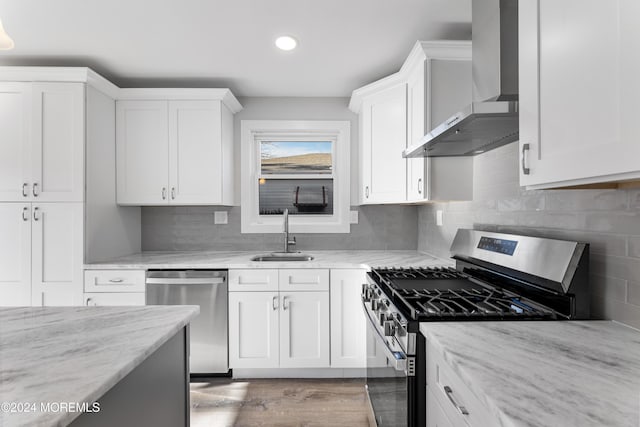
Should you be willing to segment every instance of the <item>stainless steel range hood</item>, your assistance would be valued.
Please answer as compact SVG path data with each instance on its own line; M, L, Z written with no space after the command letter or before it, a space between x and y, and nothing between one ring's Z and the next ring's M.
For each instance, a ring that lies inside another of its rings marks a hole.
M425 135L418 144L407 148L403 153L403 157L472 156L518 140L519 135L518 102L518 0L472 0L472 39L473 103L463 110L454 115Z

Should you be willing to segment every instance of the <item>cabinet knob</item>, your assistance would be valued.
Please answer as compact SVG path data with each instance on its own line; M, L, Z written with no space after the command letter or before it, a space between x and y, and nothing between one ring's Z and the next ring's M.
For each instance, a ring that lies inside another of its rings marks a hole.
M528 165L528 156L527 154L530 150L530 144L526 143L522 145L522 171L524 175L529 175L530 173L530 168L526 165Z

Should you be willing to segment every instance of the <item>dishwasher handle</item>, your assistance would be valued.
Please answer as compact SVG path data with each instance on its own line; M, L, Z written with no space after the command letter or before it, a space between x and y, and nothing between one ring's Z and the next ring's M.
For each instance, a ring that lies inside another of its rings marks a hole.
M146 284L151 285L213 285L224 284L225 277L196 278L151 278L147 277L146 280Z

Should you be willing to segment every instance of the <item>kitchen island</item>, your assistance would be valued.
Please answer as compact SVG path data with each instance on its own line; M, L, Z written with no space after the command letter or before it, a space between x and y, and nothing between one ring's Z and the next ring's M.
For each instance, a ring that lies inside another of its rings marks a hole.
M191 319L198 314L198 308L189 306L155 307L92 307L0 308L0 423L3 427L22 426L94 426L127 425L187 426L189 417L188 352L188 325Z
M564 426L569 427L640 426L640 331L611 321L502 322L422 323L420 329L427 340L428 351L427 362L429 379L429 364L438 359L441 363L428 386L433 392L427 399L448 387L451 401L445 397L431 408L453 409L452 402L456 402L458 411L448 411L456 416L463 405L468 413L461 416L469 421L480 413L482 425L511 426Z

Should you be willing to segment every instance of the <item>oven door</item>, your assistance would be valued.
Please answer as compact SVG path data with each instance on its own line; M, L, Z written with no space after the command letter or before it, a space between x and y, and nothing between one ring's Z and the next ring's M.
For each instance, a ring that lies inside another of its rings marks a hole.
M407 357L399 345L394 345L394 339L390 337L384 337L377 328L376 323L364 303L363 303L367 321L367 355L366 386L367 394L371 407L370 422L379 427L390 427L413 426L413 421L409 409L409 391L413 377L409 377L407 373Z

